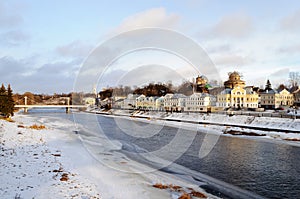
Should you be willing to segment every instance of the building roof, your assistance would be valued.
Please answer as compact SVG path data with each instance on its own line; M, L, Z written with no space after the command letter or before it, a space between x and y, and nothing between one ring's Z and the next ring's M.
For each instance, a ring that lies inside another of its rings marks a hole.
M174 99L175 97L176 99L181 98L186 98L186 96L180 93L176 93L172 95L174 96L170 97Z
M279 92L273 89L270 90L266 90L259 93L262 94L276 94Z
M232 89L228 88L224 89L223 92L222 90L220 94L231 94Z
M234 72L228 74L229 76L228 80L224 82L224 86L227 88L233 88L237 86L239 86L244 87L245 85L245 81L241 80L241 76L238 72L234 71Z
M210 97L214 96L207 93L194 93L191 95L186 97L189 97L187 98L194 97Z

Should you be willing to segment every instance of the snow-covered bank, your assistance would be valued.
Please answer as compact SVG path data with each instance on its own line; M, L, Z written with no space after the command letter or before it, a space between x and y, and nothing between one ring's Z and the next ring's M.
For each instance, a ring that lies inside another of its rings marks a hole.
M197 130L214 133L223 133L227 136L238 136L245 137L252 138L256 135L260 137L260 139L266 139L280 141L293 145L300 146L300 119L265 117L260 117L241 115L234 115L232 116L220 114L210 114L188 113L176 113L154 112L149 111L149 112L138 111L131 113L125 110L113 110L108 114L135 117L135 119L142 118L147 118L141 120L146 122L150 120L152 121L157 120L156 123L163 123L164 125L175 126L182 128L187 128L193 130ZM240 132L233 135L227 132ZM182 122L176 122L176 120L180 121Z
M184 192L191 193L192 191L202 193L209 198L217 198L201 190L197 185L187 182L172 175L158 171L154 171L150 173L125 173L106 166L102 163L93 158L84 146L76 133L77 129L71 121L54 118L39 118L22 115L18 115L13 118L14 122L8 122L0 119L0 162L1 166L0 175L0 194L2 198L123 198L179 198ZM113 163L126 169L127 165L135 164L136 169L147 166L130 161L113 158L117 161ZM35 124L45 125L46 129L39 130L27 128ZM152 186L161 183L164 185L169 185L169 188L160 190ZM182 187L179 191L174 189L174 185ZM105 159L106 154L102 154L102 158Z
M82 198L100 198L96 184L91 181L77 172L61 147L57 147L57 141L66 143L75 141L71 137L64 133L57 130L52 129L36 130L28 127L37 123L33 118L21 116L17 116L13 118L16 122L8 122L0 119L0 145L1 151L0 162L1 166L0 175L0 194L2 198Z

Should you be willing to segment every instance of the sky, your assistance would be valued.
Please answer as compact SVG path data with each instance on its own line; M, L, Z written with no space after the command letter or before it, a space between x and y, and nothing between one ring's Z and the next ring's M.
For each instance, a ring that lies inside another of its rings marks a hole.
M90 55L98 49L103 47L103 43L109 44L107 51L112 52L119 47L107 42L126 32L150 27L171 30L197 43L205 52L214 65L213 67L218 71L219 81L226 81L228 72L237 71L241 73L247 85L264 86L268 78L274 87L282 83L288 84L289 72L299 72L300 58L300 2L288 0L240 1L230 0L226 1L216 0L144 0L114 0L106 1L92 0L38 1L30 0L22 1L12 0L8 1L0 0L0 82L6 85L10 83L15 93L23 93L27 91L38 93L68 93L76 90L76 83L89 61ZM190 79L197 74L210 76L204 73L210 69L205 68L204 63L196 70L185 56L172 53L172 46L170 51L161 51L157 49L148 49L134 50L108 61L108 65L101 65L95 80L84 82L86 91L92 91L95 85L99 91L106 86L124 85L129 84L138 86L149 81L160 82L181 82L185 79ZM182 45L184 50L186 43L180 40L173 39L174 45ZM99 59L104 59L112 55L106 52L98 55ZM122 43L123 47L132 42L132 38ZM161 38L161 42L168 38Z

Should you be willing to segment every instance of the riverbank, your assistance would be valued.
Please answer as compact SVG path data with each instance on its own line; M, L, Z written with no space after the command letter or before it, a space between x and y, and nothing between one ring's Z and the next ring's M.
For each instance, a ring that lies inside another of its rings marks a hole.
M210 130L227 136L254 137L266 138L272 140L288 142L294 145L300 146L300 119L266 117L262 117L242 115L209 114L191 113L178 113L152 112L136 111L134 112L126 110L110 110L109 112L101 111L87 111L91 113L111 115L128 117L137 119L141 119L147 122L156 120L156 122L163 121L164 125L177 126L190 129L204 131Z
M39 118L26 115L16 115L11 122L0 119L0 147L1 151L0 160L1 167L0 174L0 193L3 198L114 198L179 198L184 195L194 198L216 198L198 187L172 175L158 171L154 171L150 173L126 173L110 168L93 158L83 145L77 133L77 128L71 121L58 118ZM126 171L126 165L130 163L123 160L114 163L121 165ZM136 164L135 168L146 167L145 165Z

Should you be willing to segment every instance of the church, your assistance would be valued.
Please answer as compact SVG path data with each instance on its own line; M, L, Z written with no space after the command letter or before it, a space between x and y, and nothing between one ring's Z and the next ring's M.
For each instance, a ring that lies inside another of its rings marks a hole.
M245 109L254 109L258 108L258 101L259 97L257 93L255 91L254 92L252 87L245 87L245 81L241 80L241 74L236 71L232 72L231 73L230 71L228 80L224 82L225 89L219 94L217 96L217 106L226 109L230 108L238 110Z

